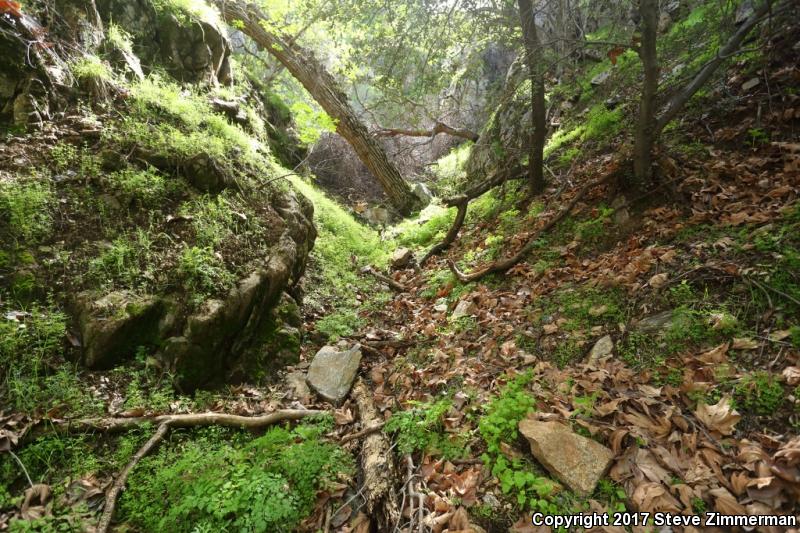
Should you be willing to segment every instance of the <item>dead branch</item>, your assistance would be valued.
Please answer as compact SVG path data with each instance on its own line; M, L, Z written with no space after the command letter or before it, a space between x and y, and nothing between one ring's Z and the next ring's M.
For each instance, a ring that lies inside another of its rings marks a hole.
M140 448L121 472L112 486L106 495L104 511L100 519L97 529L97 533L106 533L112 520L118 496L123 489L130 473L140 460L146 456L167 434L171 424L167 421L160 424L156 431L146 443Z
M359 439L365 436L370 435L381 430L384 426L383 421L374 425L370 426L351 434L345 436L340 439L340 444L344 444L353 440Z
M367 265L360 272L368 274L374 277L380 281L386 284L391 288L396 291L401 292L408 292L409 288L390 277L380 273L371 266Z
M382 128L373 133L378 137L395 137L399 136L422 137L434 137L441 133L474 141L478 141L479 135L476 133L464 128L454 128L438 120L433 127L427 130L421 129Z
M298 420L306 417L324 414L328 411L320 410L299 410L285 409L258 416L243 416L224 413L208 412L209 413L161 415L123 418L95 418L64 421L53 426L55 430L75 433L96 431L109 432L125 431L146 423L159 424L168 424L172 427L194 427L215 425L248 429L255 429L265 427L279 422Z
M389 441L383 433L372 433L366 437L362 444L361 457L361 464L364 476L362 489L364 493L368 516L372 517L377 523L379 531L389 531L400 519L400 511L397 507L397 501L395 487L395 478L396 474ZM372 427L383 421L374 404L371 393L363 380L359 378L353 388L353 396L356 401L363 427Z
M427 261L432 257L439 254L451 246L455 241L465 221L469 202L479 197L487 192L511 179L519 177L523 177L522 169L518 167L513 167L510 169L505 169L497 172L488 179L472 187L460 195L444 200L444 204L449 207L456 207L457 211L456 216L448 232L443 240L431 248L419 262L420 266L424 266Z
M491 273L504 272L521 261L534 247L536 241L541 234L548 231L557 224L570 213L590 189L600 185L609 180L616 174L610 173L601 178L588 183L581 189L578 192L569 203L542 227L530 235L525 243L518 252L504 259L495 262L481 269L468 274L460 271L452 260L448 262L450 270L456 275L461 282L466 283L476 281Z

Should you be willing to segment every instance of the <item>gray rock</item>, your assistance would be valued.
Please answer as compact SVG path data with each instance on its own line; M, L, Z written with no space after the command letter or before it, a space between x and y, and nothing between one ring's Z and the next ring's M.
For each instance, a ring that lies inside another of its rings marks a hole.
M477 311L477 306L470 300L461 300L457 305L451 316L451 319L456 320L468 316L474 315Z
M313 360L308 371L307 384L324 399L338 405L346 398L355 379L358 371L362 355L360 346L356 345L348 350L340 351L330 346L325 346L318 351Z
M393 253L391 257L390 261L392 268L397 269L401 269L406 267L410 264L413 259L413 253L410 249L403 247L396 249Z
M614 347L613 341L610 335L606 335L598 340L594 345L590 352L588 359L589 363L594 363L603 358L612 354Z
M391 214L387 208L380 206L374 206L376 207L371 207L365 210L362 216L371 224L376 225L385 225L389 223L391 219Z
M652 334L659 334L664 332L669 329L673 322L673 310L668 310L642 319L633 325L633 330L643 333Z
M412 193L418 198L423 205L428 205L433 199L434 195L426 185L422 183L416 183L413 187Z
M574 433L566 426L555 421L544 422L531 419L520 421L519 428L520 432L529 442L533 456L555 477L575 492L584 496L593 492L597 483L610 466L614 456L612 451L598 442Z
M746 92L754 88L760 84L760 79L758 78L751 78L751 79L742 84L742 91Z
M602 85L610 77L611 71L603 71L592 78L591 82L590 80L591 85L596 86Z
M288 373L286 377L286 382L295 399L304 403L310 398L311 392L306 381L306 376L305 372L298 370Z

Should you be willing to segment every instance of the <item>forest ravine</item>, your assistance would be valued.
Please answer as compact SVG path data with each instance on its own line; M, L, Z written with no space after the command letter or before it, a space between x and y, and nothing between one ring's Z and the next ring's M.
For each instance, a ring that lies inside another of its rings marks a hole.
M800 22L796 1L402 0L390 3L364 0L0 0L0 531L455 533L576 531L633 532L798 531L800 518Z

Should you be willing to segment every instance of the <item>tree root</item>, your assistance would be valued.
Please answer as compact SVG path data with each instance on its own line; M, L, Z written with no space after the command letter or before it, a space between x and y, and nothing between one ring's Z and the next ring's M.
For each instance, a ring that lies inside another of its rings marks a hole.
M601 178L588 183L582 188L578 192L567 205L543 226L528 237L524 245L513 255L495 262L479 270L469 273L461 272L452 260L447 261L451 271L461 282L466 283L476 281L492 273L504 272L521 261L534 247L536 241L540 235L548 231L570 214L575 207L589 190L610 180L616 174L610 173Z
M487 192L511 179L521 178L525 176L521 168L516 166L509 169L502 169L497 172L488 179L476 185L460 195L442 201L446 207L457 207L457 212L456 217L444 239L439 243L431 248L420 261L418 265L423 266L432 257L439 254L455 242L459 232L464 223L469 203Z
M112 486L106 495L104 510L99 522L97 529L97 533L106 533L110 526L116 506L116 502L126 483L128 476L133 469L139 462L143 458L154 449L159 442L164 439L168 432L170 427L170 422L167 421L160 424L157 430L145 444L140 448L121 472Z
M388 439L381 433L370 433L363 441L361 453L361 464L364 476L362 489L366 505L366 513L376 523L378 531L391 531L399 521L401 517L397 504L397 497L395 489L395 482L396 472ZM382 422L372 398L372 394L362 379L359 378L353 388L353 396L357 404L363 427L368 428L375 426Z
M244 416L214 412L191 414L160 415L124 418L94 418L75 420L69 420L54 424L48 428L56 432L73 433L83 433L97 431L113 433L128 430L146 423L162 425L166 423L171 427L194 427L215 425L248 429L255 429L265 427L279 422L298 420L306 417L324 414L325 410L299 410L285 409L258 416Z

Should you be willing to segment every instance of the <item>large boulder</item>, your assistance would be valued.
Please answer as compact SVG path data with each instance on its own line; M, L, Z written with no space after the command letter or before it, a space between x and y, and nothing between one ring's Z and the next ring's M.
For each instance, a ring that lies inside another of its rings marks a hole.
M161 347L158 357L165 368L174 374L181 389L188 391L207 384L224 380L259 379L267 371L297 361L299 356L301 320L297 303L286 292L291 291L301 277L316 235L312 222L313 208L309 202L289 192L278 194L273 206L283 221L282 235L268 248L269 254L251 274L243 279L222 298L205 300L196 311L178 295L161 297L137 296L127 292L115 292L100 296L80 295L75 305L78 309L84 363L93 368L108 368L133 355L139 346Z
M533 456L555 477L575 492L584 496L592 493L597 483L611 465L614 455L610 449L591 439L576 434L568 427L560 423L552 421L545 422L532 419L525 419L519 423L519 431L529 442Z

